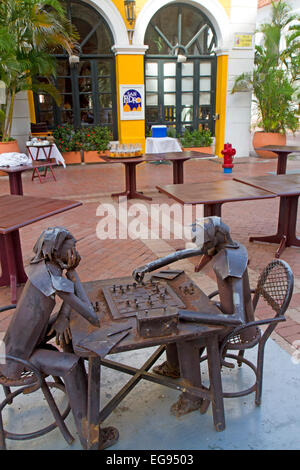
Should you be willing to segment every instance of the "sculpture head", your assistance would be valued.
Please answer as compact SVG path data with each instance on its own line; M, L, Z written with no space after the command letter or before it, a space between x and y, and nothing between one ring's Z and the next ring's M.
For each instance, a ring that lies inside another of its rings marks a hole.
M70 232L65 227L53 227L45 230L42 233L35 244L33 250L35 254L34 258L31 260L31 264L35 264L44 261L52 262L60 266L61 269L75 269L78 265L81 259L79 254L76 249L76 240Z
M192 225L192 241L196 244L198 249L202 249L203 253L213 257L217 252L226 247L229 248L238 248L239 244L233 241L230 235L230 230L228 226L224 223L222 221L220 217L213 216L199 219Z

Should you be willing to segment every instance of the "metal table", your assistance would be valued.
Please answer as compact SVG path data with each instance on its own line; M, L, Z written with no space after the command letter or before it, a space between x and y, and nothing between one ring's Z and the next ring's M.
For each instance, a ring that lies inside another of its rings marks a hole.
M279 247L276 252L275 257L279 258L285 247L292 246L300 246L300 240L296 235L298 201L300 193L300 175L290 175L283 174L279 175L266 175L248 178L234 178L238 181L244 184L271 192L276 196L280 196L280 204L279 209L277 233L274 235L255 237L250 237L249 242L257 241L273 243L278 243Z
M0 279L0 286L10 286L11 290L11 299L12 303L16 303L17 299L17 285L27 282L27 276L24 269L22 253L19 233L19 229L37 221L82 205L82 202L45 198L16 195L5 195L0 197L0 257L2 273Z
M278 158L277 165L277 174L285 174L286 172L287 162L287 158L289 154L294 153L300 153L300 147L294 146L269 145L261 147L260 147L255 150L271 151L277 154Z
M78 314L72 312L70 322L74 351L78 355L89 361L88 394L88 448L97 450L99 443L99 424L103 422L134 387L143 379L170 387L188 394L189 398L204 399L206 412L208 400L212 403L214 425L217 431L222 431L225 427L225 423L218 343L220 338L230 331L225 327L182 322L179 323L178 333L167 336L152 338L142 338L137 333L135 316L121 320L113 320L109 312L102 290L104 286L118 285L132 283L133 279L129 277L102 281L97 281L85 283L86 292L93 303L98 302L101 306L99 313L101 327L97 329L88 323ZM103 340L103 333L116 325L122 327L133 326L128 335L108 353L111 354L155 346L159 346L143 366L139 369L102 358L80 346L89 334L93 333L99 336L99 340ZM100 371L102 365L133 376L111 401L100 411ZM221 313L218 309L196 285L194 293L182 296L180 286L190 279L183 273L178 277L168 283L185 304L186 308L209 313ZM176 380L149 372L152 366L163 353L166 345L176 343L177 347L181 373L181 379ZM207 346L210 385L209 389L202 386L199 362L199 349Z

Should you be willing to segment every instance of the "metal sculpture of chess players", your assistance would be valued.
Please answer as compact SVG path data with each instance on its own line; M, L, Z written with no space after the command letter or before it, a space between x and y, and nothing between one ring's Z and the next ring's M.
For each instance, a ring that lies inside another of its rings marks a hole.
M33 250L35 254L27 270L28 278L5 336L4 341L6 348L6 354L30 361L44 374L62 377L70 403L81 444L85 449L87 444L87 378L83 361L74 354L70 340L69 317L72 308L94 326L100 326L98 318L86 294L76 271L81 258L76 249L76 241L69 231L62 227L53 227L44 231L36 242ZM118 430L112 427L101 429L100 433L101 439L100 448L104 448L115 443L118 439ZM6 364L0 366L0 373L8 378L18 377L22 372L19 365L7 359ZM59 313L51 315L56 303L56 296L63 301ZM47 342L56 334L56 342L62 347L63 353Z
M213 269L216 275L220 301L217 304L221 313L220 318L227 317L231 320L246 323L254 320L254 316L251 298L251 291L249 283L247 267L248 261L248 253L244 246L232 240L229 228L219 217L209 217L196 221L192 227L192 241L196 244L195 248L181 250L156 260L134 270L133 276L136 281L142 282L145 274L180 260L199 255L203 255L213 260ZM180 372L176 344L172 343L166 347L166 361L153 369L156 373L176 378L180 377ZM200 400L182 394L179 401L171 408L175 414L184 414L200 407ZM205 323L208 316L197 311L197 321ZM245 334L249 335L253 334L249 328Z

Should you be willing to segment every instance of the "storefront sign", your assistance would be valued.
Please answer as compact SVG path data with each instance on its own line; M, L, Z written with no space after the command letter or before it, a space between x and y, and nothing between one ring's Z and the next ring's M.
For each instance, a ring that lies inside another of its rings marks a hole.
M120 114L121 120L143 120L145 117L144 87L145 85L120 85Z
M236 33L234 37L234 48L239 48L252 49L252 46L253 34L249 33Z

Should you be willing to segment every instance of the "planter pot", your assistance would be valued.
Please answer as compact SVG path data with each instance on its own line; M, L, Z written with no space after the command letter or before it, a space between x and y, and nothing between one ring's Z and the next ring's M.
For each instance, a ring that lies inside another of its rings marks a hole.
M264 158L278 158L274 152L257 150L256 149L263 146L268 145L286 145L286 135L278 133L269 133L261 131L258 131L254 133L252 144L253 142L253 147L258 156Z
M63 152L62 154L66 164L80 164L82 160L81 159L81 152L79 151L73 151L71 152Z
M3 153L16 152L20 152L17 140L12 140L14 141L4 142L0 142L0 154ZM0 176L8 175L4 172L0 172Z
M187 148L183 148L183 151L197 151L199 152L213 154L213 149L210 145L210 147L197 147Z
M107 155L109 155L109 151L102 152L92 151L84 151L83 156L84 154L84 162L87 163L98 163L104 162L106 161L101 158L101 154L102 156Z

